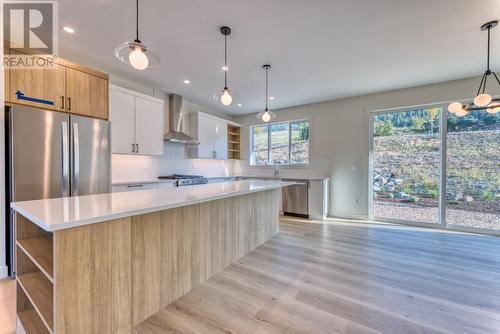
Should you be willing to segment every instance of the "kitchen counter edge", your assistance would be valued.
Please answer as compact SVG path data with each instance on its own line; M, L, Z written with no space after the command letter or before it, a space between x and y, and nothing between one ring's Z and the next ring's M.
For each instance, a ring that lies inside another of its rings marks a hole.
M176 188L143 190L136 192L131 192L111 193L73 197L46 199L30 201L14 202L10 204L11 208L47 232L51 232L108 221L156 212L171 209L193 205L242 195L282 188L294 184L293 182L270 181L238 181L213 184L199 185ZM96 215L85 216L81 218L63 218L71 215L71 213L63 212L59 212L59 215L52 215L46 211L55 206L61 211L65 208L73 208L79 206L84 206L82 202L92 202L93 199L97 203L102 202L104 198L112 199L113 196L120 197L121 201L129 199L133 204L135 198L139 192L156 197L161 197L162 194L168 195L177 192L187 192L191 189L201 190L204 187L217 187L220 189L218 193L205 196L201 196L183 201L176 200L166 201L163 203L153 203L140 208L121 209L113 212L111 208L106 212ZM224 185L237 183L243 185L247 183L248 187L238 190L224 190ZM52 221L49 225L44 221ZM29 209L33 207L38 209Z

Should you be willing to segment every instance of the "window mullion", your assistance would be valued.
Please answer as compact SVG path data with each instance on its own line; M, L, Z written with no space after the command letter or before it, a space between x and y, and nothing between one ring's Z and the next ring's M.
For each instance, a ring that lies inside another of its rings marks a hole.
M447 122L448 115L445 107L443 107L441 111L440 123L440 155L439 188L439 222L442 226L447 227L446 216L446 211L447 207L446 198L446 188L447 166Z

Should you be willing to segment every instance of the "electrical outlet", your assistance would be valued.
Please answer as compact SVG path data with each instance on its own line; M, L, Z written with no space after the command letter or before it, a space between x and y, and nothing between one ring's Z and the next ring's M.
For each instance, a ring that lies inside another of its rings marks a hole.
M359 165L357 163L353 163L351 167L351 169L353 172L357 172L359 169Z
M359 204L359 200L358 197L353 197L353 205L357 206Z

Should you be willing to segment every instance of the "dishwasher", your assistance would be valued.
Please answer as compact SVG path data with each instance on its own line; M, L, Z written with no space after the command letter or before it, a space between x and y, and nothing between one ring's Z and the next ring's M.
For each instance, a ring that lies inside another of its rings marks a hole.
M282 193L282 209L284 214L298 217L309 218L308 202L309 184L309 180L304 180L284 179L283 181L295 182L295 184L283 188Z

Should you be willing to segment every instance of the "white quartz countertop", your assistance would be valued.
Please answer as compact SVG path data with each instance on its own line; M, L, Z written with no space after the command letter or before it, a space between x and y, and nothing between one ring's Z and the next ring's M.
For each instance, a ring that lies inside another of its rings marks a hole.
M103 194L28 201L11 203L11 208L27 218L46 231L54 231L138 215L180 207L246 194L280 188L293 184L288 182L250 180L244 181L229 182L164 189L155 189L130 192L107 193Z

